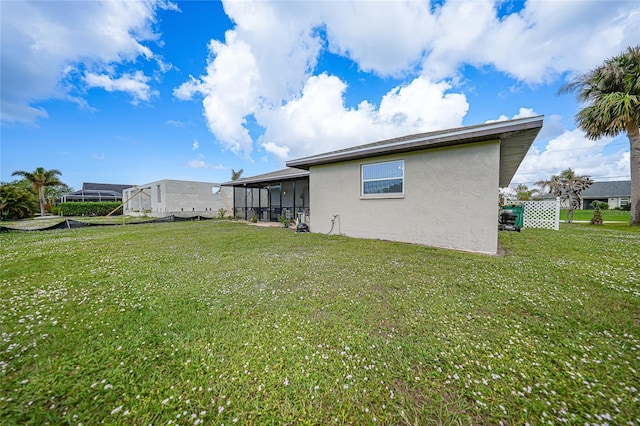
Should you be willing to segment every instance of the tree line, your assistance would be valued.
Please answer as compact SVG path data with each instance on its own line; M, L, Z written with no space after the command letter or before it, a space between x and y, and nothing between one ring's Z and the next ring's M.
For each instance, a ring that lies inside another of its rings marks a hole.
M9 183L2 183L0 186L0 219L21 219L29 217L39 211L40 215L44 216L55 200L65 194L72 192L74 190L60 180L61 172L56 169L47 170L42 167L38 167L32 172L20 170L12 172L12 176L20 176L21 178Z

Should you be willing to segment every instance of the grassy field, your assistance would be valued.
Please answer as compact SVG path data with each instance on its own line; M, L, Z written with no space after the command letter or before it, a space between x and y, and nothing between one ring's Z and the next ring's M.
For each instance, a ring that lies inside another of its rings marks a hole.
M562 225L560 231L532 230L499 233L504 256L485 256L404 244L313 234L299 234L283 228L265 228L224 221L206 221L0 234L1 287L0 292L0 423L7 424L332 424L560 424L639 424L640 416L640 229L623 226Z
M604 221L617 222L624 222L628 224L630 221L630 211L610 210L602 210L601 212ZM576 210L574 213L574 220L579 221L589 221L592 219L594 211L592 210ZM560 220L566 220L567 214L567 210L561 210L560 215Z

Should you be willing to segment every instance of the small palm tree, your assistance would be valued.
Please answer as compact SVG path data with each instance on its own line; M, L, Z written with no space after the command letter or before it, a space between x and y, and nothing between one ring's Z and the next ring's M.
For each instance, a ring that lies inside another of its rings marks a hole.
M577 92L576 97L580 102L590 104L577 112L576 119L578 127L584 131L589 139L595 140L605 136L614 137L626 131L630 143L631 203L630 225L640 225L640 46L630 47L623 53L605 61L602 65L584 74L577 76L572 82L561 87L559 93Z
M38 197L40 205L40 213L42 217L45 213L45 191L46 187L64 184L57 177L63 173L56 169L46 170L39 166L34 172L20 171L22 170L16 171L11 174L14 176L21 176L26 180L31 183L33 190Z
M516 193L517 200L522 201L529 201L537 195L540 191L537 189L529 189L527 185L523 184L518 184L515 189Z
M240 179L243 173L243 169L240 169L237 171L233 169L232 168L231 179L232 181L236 181L236 180Z

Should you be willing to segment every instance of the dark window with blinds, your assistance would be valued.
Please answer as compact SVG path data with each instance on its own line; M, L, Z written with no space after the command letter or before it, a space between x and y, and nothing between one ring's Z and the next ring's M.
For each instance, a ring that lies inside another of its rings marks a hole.
M363 196L404 195L404 159L395 161L367 164L361 165L361 177L362 183L361 192Z

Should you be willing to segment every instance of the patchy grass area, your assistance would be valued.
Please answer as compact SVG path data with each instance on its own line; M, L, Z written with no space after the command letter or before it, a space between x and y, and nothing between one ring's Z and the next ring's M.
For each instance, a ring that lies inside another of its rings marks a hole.
M499 424L561 424L640 424L640 229L562 225L560 232L533 229L499 234L506 256L492 257L402 244L314 234L297 234L287 229L254 227L225 220L0 234L2 281L0 292L0 419L6 424L205 424Z
M630 211L610 210L602 210L601 212L604 221L613 222L624 222L629 224L630 220ZM590 221L593 216L593 210L576 210L574 213L574 221ZM567 217L567 210L560 210L560 220L565 221Z

